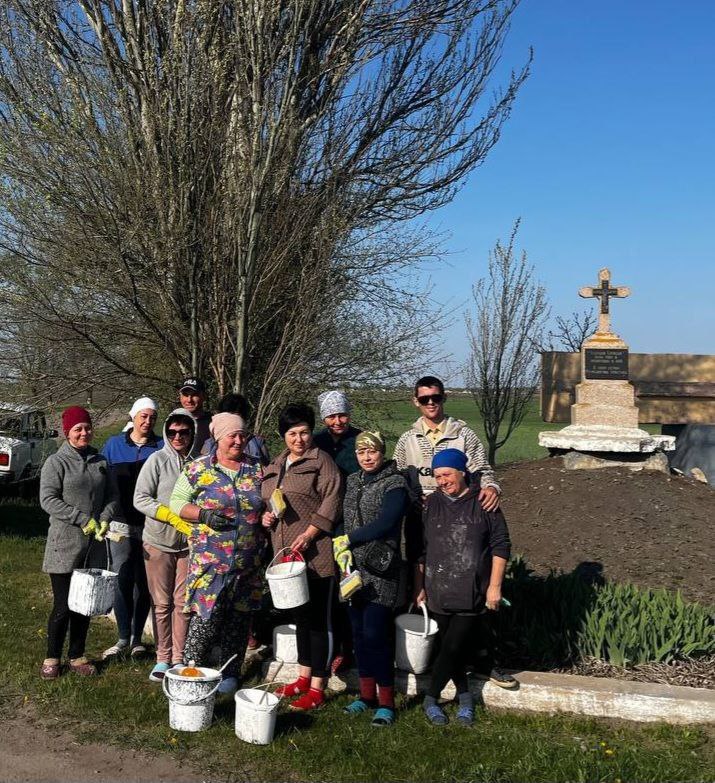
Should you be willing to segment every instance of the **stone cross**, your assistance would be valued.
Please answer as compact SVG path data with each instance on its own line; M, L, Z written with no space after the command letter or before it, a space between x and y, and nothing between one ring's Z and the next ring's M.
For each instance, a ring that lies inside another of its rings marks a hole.
M598 273L599 287L583 287L579 289L579 296L586 298L596 298L600 299L600 306L598 327L597 331L601 333L610 333L609 299L612 297L619 298L624 298L630 296L630 288L621 286L610 287L610 272L607 268L603 268Z

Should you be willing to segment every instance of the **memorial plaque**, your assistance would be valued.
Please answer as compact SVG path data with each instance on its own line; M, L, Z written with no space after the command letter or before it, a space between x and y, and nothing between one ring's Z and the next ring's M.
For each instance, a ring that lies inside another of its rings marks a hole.
M585 378L596 380L628 380L629 376L628 357L628 349L599 349L585 348Z

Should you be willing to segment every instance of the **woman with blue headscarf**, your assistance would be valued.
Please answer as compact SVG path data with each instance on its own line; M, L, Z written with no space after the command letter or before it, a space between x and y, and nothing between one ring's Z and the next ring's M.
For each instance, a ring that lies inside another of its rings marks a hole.
M469 486L467 482L467 456L457 449L446 449L433 456L432 469L438 488L426 499L423 515L424 539L423 554L418 563L415 583L415 604L425 602L438 625L439 651L432 668L431 681L423 706L428 721L435 726L447 725L448 717L437 703L442 691L451 678L454 683L458 696L457 722L469 726L474 720L473 698L469 690L466 671L471 645L481 629L486 632L486 613L497 611L502 598L501 587L510 551L510 538L504 517L500 509L486 512L479 501L480 486Z

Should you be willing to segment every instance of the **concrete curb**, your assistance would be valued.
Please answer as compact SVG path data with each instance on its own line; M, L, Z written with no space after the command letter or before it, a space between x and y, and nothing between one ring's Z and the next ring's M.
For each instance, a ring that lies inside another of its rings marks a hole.
M675 724L715 723L715 691L704 689L562 674L521 671L512 673L519 683L518 689L507 690L488 682L470 679L470 687L478 702L488 707L493 707L551 713L564 712L598 717L617 718L642 722L663 722ZM425 692L429 684L429 675L416 675L397 671L396 690L411 695L419 695ZM267 680L289 682L297 678L298 664L268 661L264 667L264 675ZM356 690L358 685L357 671L351 670L344 675L331 677L328 686L332 691ZM452 699L456 695L451 681L442 693L442 699Z

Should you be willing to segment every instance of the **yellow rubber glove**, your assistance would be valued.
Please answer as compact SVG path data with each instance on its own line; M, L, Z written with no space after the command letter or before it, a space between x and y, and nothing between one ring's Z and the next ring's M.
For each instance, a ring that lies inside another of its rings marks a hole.
M98 542L105 541L104 540L109 528L109 523L106 519L96 523L95 538Z
M213 535L217 532L208 526L203 524L194 525L184 520L164 505L160 505L154 517L158 520L169 524L184 535L189 536L196 530L200 533L204 533L208 535Z
M335 556L336 562L341 572L346 573L353 567L354 563L353 555L349 549L345 549Z
M333 554L336 561L337 562L338 555L345 551L349 548L350 544L349 539L347 535L336 536L332 541L333 545Z
M89 522L85 526L81 528L82 531L85 536L89 536L96 533L98 529L97 523L94 518L90 518Z

